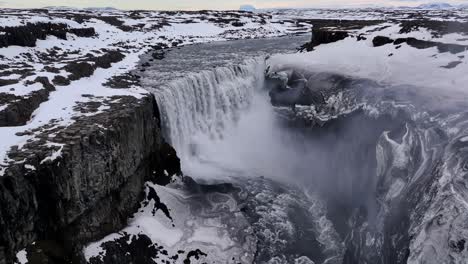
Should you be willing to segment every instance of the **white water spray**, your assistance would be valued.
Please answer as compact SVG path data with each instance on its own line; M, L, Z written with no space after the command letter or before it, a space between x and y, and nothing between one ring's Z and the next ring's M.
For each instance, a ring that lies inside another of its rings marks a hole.
M290 179L293 174L302 174L309 169L310 163L304 161L308 154L316 156L314 152L306 151L308 147L304 144L297 144L298 138L296 134L279 126L277 118L269 101L269 96L264 89L265 59L257 58L238 66L217 68L212 71L203 71L172 82L154 92L160 108L163 126L166 136L177 151L182 163L182 168L184 173L199 180L217 180L221 181L230 176L263 176L279 180Z

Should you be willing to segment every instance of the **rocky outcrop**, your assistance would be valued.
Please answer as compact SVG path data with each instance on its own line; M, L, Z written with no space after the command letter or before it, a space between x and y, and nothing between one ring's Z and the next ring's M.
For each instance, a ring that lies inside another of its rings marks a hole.
M149 95L141 99L128 96L117 97L107 103L109 110L90 116L77 118L73 124L66 128L60 127L54 129L52 123L42 131L32 131L38 140L30 141L19 150L14 147L9 153L9 158L14 161L23 161L11 164L0 179L0 264L13 263L15 252L27 247L29 257L46 259L51 263L85 263L81 251L83 245L91 241L95 241L125 226L128 218L137 208L143 194L143 185L146 180L156 180L160 177L167 178L176 173L180 173L180 163L172 147L164 143L161 137L159 122L159 113L154 98ZM91 107L82 105L83 111ZM42 253L36 254L38 247ZM49 245L61 245L59 248ZM46 250L54 247L58 250Z
M50 91L55 91L55 87L50 83L47 77L37 77L34 82L31 82L26 85L32 85L36 83L40 83L45 89L40 89L33 92L26 97L17 96L12 94L0 93L0 104L5 104L8 106L6 108L0 111L0 126L16 126L25 125L30 118L32 113L38 108L41 103L47 101Z
M451 52L449 53L456 54L468 50L468 46L466 45L455 44L430 41L423 40L417 39L413 37L403 38L399 38L395 40L385 36L377 36L372 40L374 47L379 47L388 44L392 43L395 45L400 45L404 43L414 48L419 49L425 49L429 48L436 47L440 53Z
M35 47L37 39L45 40L47 36L54 36L60 39L67 40L67 33L75 34L80 37L91 37L96 34L94 28L81 28L71 29L65 24L43 23L29 23L25 25L17 27L0 27L0 32L3 32L0 35L0 48L16 45L19 46L31 47Z
M88 59L88 61L74 61L67 64L63 69L70 73L68 79L72 81L78 80L84 77L88 77L92 76L97 68L102 68L106 69L110 68L112 63L116 63L121 61L126 57L120 51L114 50L107 51L104 55L96 57L93 56ZM63 80L60 81L63 82Z
M348 37L349 35L347 31L332 30L328 29L316 28L314 27L312 31L312 38L311 42L309 42L302 46L301 50L311 51L315 48L314 47L318 46L322 44L326 44L336 42L344 39Z
M372 41L374 47L379 47L384 45L389 44L394 42L394 40L389 38L390 37L382 36L376 36Z

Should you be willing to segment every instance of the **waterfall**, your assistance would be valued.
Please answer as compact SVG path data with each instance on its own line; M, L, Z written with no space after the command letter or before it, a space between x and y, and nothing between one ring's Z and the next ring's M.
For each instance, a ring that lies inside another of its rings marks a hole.
M193 155L194 140L202 137L215 141L223 138L227 129L235 125L243 111L247 110L251 105L254 94L263 87L265 64L263 57L248 60L239 65L222 67L189 74L183 78L177 79L152 90L160 108L163 132L166 138L174 147L182 158Z

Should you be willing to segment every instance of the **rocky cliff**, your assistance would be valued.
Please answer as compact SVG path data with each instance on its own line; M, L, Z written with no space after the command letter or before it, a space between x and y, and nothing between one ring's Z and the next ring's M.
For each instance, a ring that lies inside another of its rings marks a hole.
M62 130L42 130L39 136L40 140L28 142L20 151L9 151L9 159L24 162L12 164L0 179L0 263L13 263L16 252L26 247L29 263L79 263L84 262L81 251L82 246L124 226L128 218L136 209L143 193L143 185L146 180L155 180L157 176L180 172L180 165L173 149L162 141L159 125L159 117L157 105L152 96L147 95L140 99L128 96L122 96L101 104L107 104L107 110L92 116L78 118L74 124ZM91 103L81 106L82 112L92 112L97 105ZM167 169L163 164L171 164Z

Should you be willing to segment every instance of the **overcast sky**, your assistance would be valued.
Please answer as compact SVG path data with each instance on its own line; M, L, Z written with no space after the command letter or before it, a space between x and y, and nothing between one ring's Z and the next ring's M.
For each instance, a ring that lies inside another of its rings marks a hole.
M142 9L165 10L174 10L181 9L185 10L204 9L238 9L241 5L248 4L252 5L258 8L297 7L338 7L361 6L383 5L390 6L414 6L422 3L435 2L444 2L452 4L468 3L468 0L440 0L436 1L426 0L0 0L0 6L3 7L27 8L32 7L58 6L91 7L114 7L124 9Z

